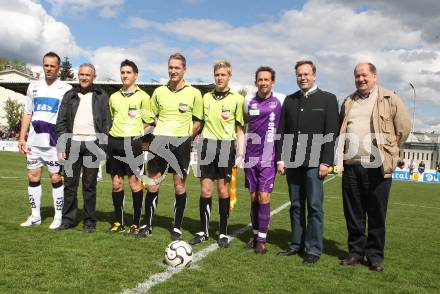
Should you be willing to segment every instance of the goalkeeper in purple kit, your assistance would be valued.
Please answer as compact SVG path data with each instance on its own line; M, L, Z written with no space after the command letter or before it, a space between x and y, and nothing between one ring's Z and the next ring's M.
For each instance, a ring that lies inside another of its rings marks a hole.
M246 247L254 249L256 254L263 254L267 252L266 245L266 238L268 230L270 218L270 194L272 191L276 173L275 148L276 134L280 119L282 102L284 95L276 94L272 93L272 88L275 83L275 71L269 67L261 67L256 71L255 78L255 84L258 89L257 93L246 100L246 108L247 134L245 160L245 184L250 193L251 199L251 220L254 235Z

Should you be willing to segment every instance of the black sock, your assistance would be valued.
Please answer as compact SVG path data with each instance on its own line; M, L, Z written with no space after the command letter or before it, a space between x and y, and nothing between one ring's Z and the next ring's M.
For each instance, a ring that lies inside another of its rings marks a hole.
M185 207L186 205L186 200L187 196L185 191L184 193L179 195L177 193L175 196L174 216L174 228L176 228L180 230L182 225Z
M219 233L222 234L227 235L227 230L229 213L230 201L230 197L222 199L223 198L219 198L219 208L220 224Z
M124 225L123 211L124 201L124 191L120 191L118 192L112 192L112 195L113 203L115 211L115 215L116 221L120 223L122 225Z
M201 228L204 233L208 236L209 236L209 226L211 210L212 198L205 198L201 196L199 202L199 208L200 216Z
M155 211L157 207L158 201L158 192L147 192L145 198L145 224L148 228L152 229L152 221L154 214Z
M132 192L133 212L133 224L139 227L140 225L141 212L142 208L143 196L143 191L141 188L141 190L136 192Z

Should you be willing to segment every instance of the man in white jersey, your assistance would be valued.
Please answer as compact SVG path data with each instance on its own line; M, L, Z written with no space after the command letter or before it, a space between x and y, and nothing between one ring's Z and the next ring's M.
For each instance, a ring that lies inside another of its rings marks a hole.
M42 168L45 164L48 169L50 179L53 187L52 192L55 211L54 219L49 228L54 229L61 225L62 215L64 189L62 179L59 173L60 167L57 156L56 145L55 127L59 106L65 92L71 89L71 86L57 79L60 66L60 58L55 52L49 52L43 56L43 66L45 79L30 83L27 93L27 97L21 122L20 135L18 145L19 151L27 156L27 161L28 177L29 183L28 190L29 202L31 207L32 213L20 226L27 227L41 224L40 208L42 191L40 182L42 172Z

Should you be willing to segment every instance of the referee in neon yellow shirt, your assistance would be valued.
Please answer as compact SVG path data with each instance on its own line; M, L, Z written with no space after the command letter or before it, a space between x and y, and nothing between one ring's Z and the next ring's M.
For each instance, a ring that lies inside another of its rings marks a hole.
M169 82L154 91L151 102L152 111L155 117L156 125L153 131L154 138L148 150L153 156L148 162L148 190L145 201L145 224L141 229L139 237L146 237L152 235L152 221L158 201L159 189L164 175L168 172L173 174L175 192L174 215L174 223L171 235L172 240L180 240L182 233L181 229L186 202L186 179L190 162L190 156L192 139L200 130L203 117L203 106L201 93L184 80L184 76L186 69L186 59L182 54L177 53L170 56L168 62Z
M129 60L124 60L121 64L120 69L121 79L123 86L120 90L111 95L109 103L112 120L112 125L109 131L106 168L112 179L112 197L115 210L115 221L110 229L110 233L115 233L124 232L126 236L136 236L139 232L143 198L143 187L141 182L143 171L143 153L141 141L145 129L149 127L154 121L152 117L150 105L150 96L136 85L136 81L138 77L138 68L136 64ZM132 192L133 210L133 223L130 227L125 233L124 207L124 176L128 176L129 184Z
M243 130L244 122L243 114L244 106L244 97L236 92L232 91L229 87L229 83L231 76L231 66L229 62L221 60L214 64L214 70L215 90L205 94L203 98L204 112L202 136L202 145L199 149L198 163L198 167L200 171L200 178L201 192L199 204L200 204L200 213L201 231L194 236L190 243L192 245L201 243L208 240L213 188L214 181L217 181L217 188L219 199L219 236L218 243L219 247L224 248L228 247L229 243L229 238L227 231L230 202L230 185L233 165L238 167L243 159L244 134Z

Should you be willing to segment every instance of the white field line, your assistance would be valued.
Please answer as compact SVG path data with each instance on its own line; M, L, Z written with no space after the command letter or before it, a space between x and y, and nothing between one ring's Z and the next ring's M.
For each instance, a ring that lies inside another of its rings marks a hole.
M127 289L122 292L122 294L132 294L145 293L152 288L158 284L166 281L184 269L178 268L167 267L165 271L155 274L151 276L144 281L138 284L135 288L131 289ZM214 243L200 251L196 252L193 256L192 264L195 264L206 257L210 253L218 249L217 243ZM234 240L238 236L242 234L251 228L251 222L245 226L237 230L232 233L230 238L230 242ZM284 209L290 206L290 201L289 201L271 211L271 216L276 215ZM333 176L324 181L324 184L329 181L333 180L336 176Z

